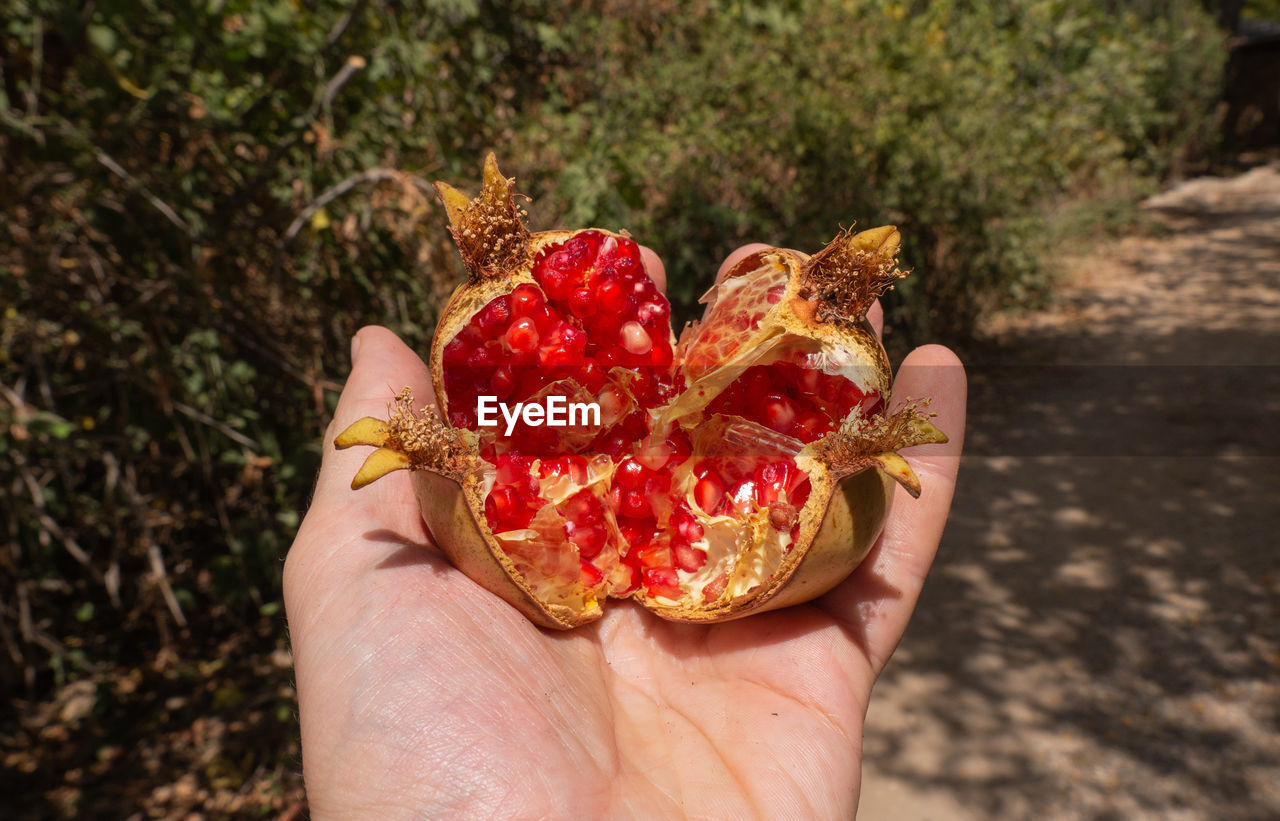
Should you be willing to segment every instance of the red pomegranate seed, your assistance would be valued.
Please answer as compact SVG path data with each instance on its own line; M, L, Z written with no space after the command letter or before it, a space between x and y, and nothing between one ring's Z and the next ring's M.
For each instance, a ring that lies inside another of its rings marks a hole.
M602 572L588 561L580 560L580 580L584 586L590 587L594 587L603 582L603 576Z
M649 335L641 324L633 320L624 324L620 330L620 345L630 353L636 355L648 354L654 345Z
M827 417L820 413L809 411L798 416L790 434L806 443L811 442L827 432L831 426Z
M630 305L630 296L622 285L616 279L611 278L602 280L596 289L600 310L613 314L622 314Z
M443 360L446 365L455 365L462 364L466 362L470 352L468 344L460 337L456 337L445 346L443 353Z
M594 558L600 554L607 541L607 534L604 528L599 526L588 526L586 527L575 527L569 537L570 541L577 547L581 558L588 559Z
M618 509L620 514L632 518L646 518L652 516L652 511L648 500L643 493L637 490L627 490L622 493L620 504Z
M539 333L534 320L527 317L513 322L506 332L506 340L512 350L518 352L531 352L537 349L539 344Z
M513 368L509 364L499 366L494 372L490 384L491 392L500 400L504 400L510 397L515 387L515 377Z
M545 304L532 314L532 318L540 334L544 334L550 331L556 324L559 320L559 315L551 308Z
M709 604L719 599L723 594L727 586L728 577L726 573L721 573L706 586L703 590L703 600L705 604Z
M576 351L562 347L543 347L539 354L541 364L550 367L576 367L582 365L584 361L584 356L580 351Z
M796 403L788 397L775 394L771 394L764 397L762 407L762 420L766 426L780 433L790 433L795 423L798 409Z
M798 508L802 508L807 502L811 492L811 485L809 480L806 476L802 481L793 488L788 494L788 501Z
M621 360L619 352L615 349L610 348L598 352L596 355L597 360L603 368L608 369L616 366L620 364Z
M798 369L794 383L800 390L815 394L820 394L821 390L822 372L815 369Z
M644 489L645 493L652 498L656 495L664 495L669 491L671 482L671 475L666 472L660 472L656 473L650 473L645 480Z
M677 574L674 568L651 568L643 571L642 575L645 586L651 596L660 596L671 599L679 599L681 594Z
M583 367L579 374L578 379L579 383L591 393L598 393L605 383L607 378L605 370L596 362L592 361L588 361Z
M637 489L642 487L649 472L644 465L634 459L627 459L618 466L615 472L614 482L617 486L626 489Z
M641 324L648 327L657 326L665 326L669 316L669 307L664 300L654 300L639 305L636 311L636 317Z
M590 290L586 288L578 288L571 293L568 301L570 312L578 318L586 318L596 313L597 309L596 295Z
M537 287L528 283L523 283L515 287L510 295L510 303L511 315L515 318L528 317L533 315L544 303L543 295Z
M685 518L677 525L677 531L683 540L687 543L693 543L702 539L704 535L704 530L702 526L687 513Z
M497 363L497 359L489 348L478 348L471 353L467 361L467 365L472 368L489 368L494 367Z
M486 499L485 507L486 516L489 520L493 529L499 532L510 529L525 508L524 500L518 491L508 487L498 487L493 490Z
M794 467L783 462L765 463L757 468L754 474L755 486L754 493L757 504L764 506L776 501L785 501L787 497L788 486L793 483L799 473Z
M540 280L549 300L553 300L558 302L567 300L575 284L571 271L552 267L544 272Z
M709 472L696 483L694 490L694 500L702 510L711 514L715 514L725 494L725 484L715 472Z
M501 295L493 300L482 309L476 316L476 324L486 336L492 338L502 333L511 318L511 311L509 298L505 295Z
M625 542L633 547L646 541L653 532L652 522L631 521L619 520L618 524L620 532Z
M666 440L666 444L672 448L672 455L668 463L673 467L680 465L688 459L691 454L691 444L687 435L688 434L678 431Z
M707 557L706 552L698 548L687 545L674 545L672 549L674 562L676 567L687 572L693 572L699 569L705 564Z

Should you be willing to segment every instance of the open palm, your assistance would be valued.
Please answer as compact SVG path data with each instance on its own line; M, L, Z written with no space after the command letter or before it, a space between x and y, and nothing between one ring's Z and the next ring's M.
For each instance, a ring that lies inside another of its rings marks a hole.
M485 816L512 817L851 817L857 806L863 716L873 683L902 635L941 535L954 484L964 424L965 380L957 359L946 349L929 346L908 356L894 390L898 396L933 396L938 425L952 436L951 444L905 453L925 487L918 501L899 493L882 537L850 579L814 603L710 627L664 622L630 602L610 602L601 621L563 634L541 629L450 566L425 528L406 472L395 473L356 493L348 486L364 455L327 449L314 498L285 566L285 596L296 664L306 785L315 818ZM353 343L353 368L327 437L364 415L383 415L390 397L406 384L420 397L431 396L429 377L420 359L387 329L365 328ZM662 285L662 267L648 254L645 265Z

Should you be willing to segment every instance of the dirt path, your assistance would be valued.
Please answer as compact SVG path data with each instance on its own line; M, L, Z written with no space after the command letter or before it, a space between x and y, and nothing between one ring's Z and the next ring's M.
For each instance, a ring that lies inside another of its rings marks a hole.
M953 517L915 620L874 696L867 726L862 819L1079 818L1280 818L1280 164L1232 178L1194 180L1147 202L1161 232L1096 248L1082 263L1061 306L999 326L1003 351L973 365L969 441Z

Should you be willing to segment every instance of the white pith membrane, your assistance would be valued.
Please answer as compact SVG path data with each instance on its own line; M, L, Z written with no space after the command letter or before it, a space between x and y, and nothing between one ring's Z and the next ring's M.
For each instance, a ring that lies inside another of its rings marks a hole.
M592 454L589 445L599 431L558 428L566 453L579 453L586 461L585 469L541 477L544 459L536 459L527 467L542 503L527 526L493 532L495 541L512 561L524 585L541 601L588 613L597 612L602 598L635 593L635 573L622 558L629 549L609 497L618 467L628 457L659 462L668 435L681 430L691 439L693 455L677 466L663 465L672 478L669 491L647 495L656 523L655 535L645 544L659 552L675 538L671 515L682 503L702 532L687 545L705 554L705 561L696 570L673 566L679 594L641 582L639 592L657 605L709 607L750 593L777 572L801 528L825 512L826 499L808 496L808 477L824 469L810 444L730 412L708 414L706 407L752 368L788 366L847 379L877 405L854 405L844 417L881 408L887 393L874 366L857 352L784 330L775 319L790 273L778 255L763 255L754 269L716 285L702 300L714 304L706 320L687 327L675 351L677 365L685 363L684 378L694 377L673 402L647 411L649 435L615 461L605 454ZM788 489L806 488L793 523L781 528L771 522L771 508L756 501L754 482L739 482L765 463L794 464L798 476ZM589 562L600 573L598 582L585 577L579 548L566 536L567 510L584 491L601 502L607 545ZM594 396L573 379L555 381L532 396L563 395L574 401L592 398L621 400L624 410L636 404L628 389L635 374L623 368L612 368L602 393ZM726 496L737 483L731 506L713 515L698 504L696 468L710 462L727 481ZM485 499L498 483L497 463L483 460ZM500 454L506 440L499 427L496 433L480 432L481 447L494 444ZM628 418L605 407L604 430ZM488 528L490 519L482 510L478 517Z

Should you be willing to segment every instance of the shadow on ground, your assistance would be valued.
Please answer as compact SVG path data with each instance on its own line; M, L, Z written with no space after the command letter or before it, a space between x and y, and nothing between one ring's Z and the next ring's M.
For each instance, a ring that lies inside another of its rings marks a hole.
M1133 818L1280 818L1280 415L1280 168L1273 165L1231 180L1196 180L1147 204L1164 231L1155 238L1132 238L1098 250L1082 262L1074 287L1059 308L998 327L999 345L973 366L969 439L952 519L915 619L873 698L866 736L863 818L1046 817Z

